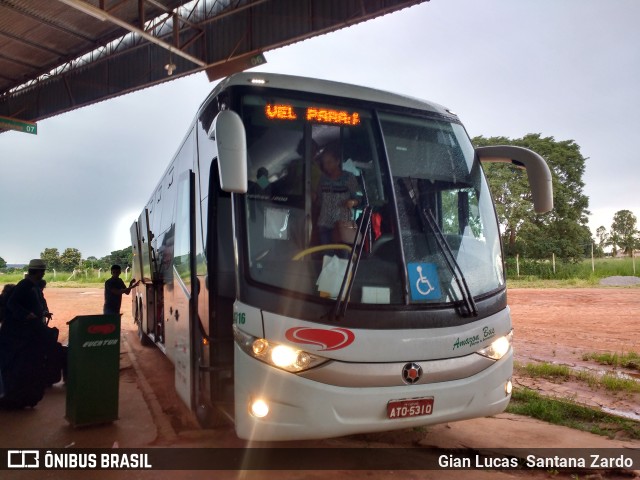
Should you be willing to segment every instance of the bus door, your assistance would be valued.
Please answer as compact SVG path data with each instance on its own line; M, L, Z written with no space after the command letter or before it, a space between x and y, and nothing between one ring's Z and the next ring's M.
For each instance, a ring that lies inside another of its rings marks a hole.
M157 307L158 303L156 294L154 269L153 236L149 227L149 211L146 207L141 214L137 222L137 241L132 242L133 245L139 245L138 255L139 273L142 286L142 293L138 308L141 323L143 331L150 335L157 341L156 329ZM133 240L133 226L131 232Z
M208 292L208 304L204 305L204 299L200 299L201 341L203 345L199 366L200 375L198 388L199 402L198 417L203 424L213 427L229 423L234 418L233 405L234 380L233 363L233 307L236 295L235 286L235 259L233 243L232 200L230 193L221 190L216 160L210 166L209 188L206 210L206 226L204 242L207 253L207 267L206 288Z
M195 406L193 382L194 378L193 346L191 341L194 337L194 322L197 309L195 259L192 254L195 250L195 174L190 170L180 176L178 183L175 222L175 233L173 249L173 297L171 305L165 305L165 312L167 319L165 326L167 341L166 347L168 356L173 359L175 368L175 384L176 390L184 402L192 408Z

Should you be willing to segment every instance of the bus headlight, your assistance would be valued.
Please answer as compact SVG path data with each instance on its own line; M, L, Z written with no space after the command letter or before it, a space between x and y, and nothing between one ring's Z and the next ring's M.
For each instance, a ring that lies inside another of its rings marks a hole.
M271 353L270 357L271 363L278 367L283 368L288 368L296 363L297 351L289 346L283 345L277 345L271 349Z
M501 359L509 350L511 346L513 335L512 330L509 334L500 337L495 340L487 347L477 351L477 353L484 356L492 359L497 360Z
M236 326L234 326L234 334L235 340L242 350L251 356L266 363L290 372L300 372L312 368L328 361L329 359L300 350L290 346L269 341L265 339L254 337L242 331Z

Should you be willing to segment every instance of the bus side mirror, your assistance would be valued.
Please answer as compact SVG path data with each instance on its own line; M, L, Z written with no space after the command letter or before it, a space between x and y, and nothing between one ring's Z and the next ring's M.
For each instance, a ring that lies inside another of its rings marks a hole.
M246 193L248 188L246 135L243 123L239 115L231 110L222 110L215 118L208 133L209 138L216 142L218 157L218 165L220 180L220 186L223 191L237 193Z
M479 147L475 149L477 155L480 161L484 163L493 162L506 163L510 163L527 170L528 181L531 189L535 213L545 213L553 210L553 197L552 178L550 170L545 160L538 154L528 149L521 147L505 145L500 146L495 146Z

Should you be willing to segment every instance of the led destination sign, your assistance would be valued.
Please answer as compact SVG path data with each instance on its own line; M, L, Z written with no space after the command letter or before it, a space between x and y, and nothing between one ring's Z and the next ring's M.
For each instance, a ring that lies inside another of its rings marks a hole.
M296 108L291 105L281 104L267 104L265 107L265 114L268 119L273 120L297 120L300 113L304 119L309 122L338 125L356 126L360 124L361 120L358 112L351 112L321 107L308 107L305 109L300 108L296 112Z

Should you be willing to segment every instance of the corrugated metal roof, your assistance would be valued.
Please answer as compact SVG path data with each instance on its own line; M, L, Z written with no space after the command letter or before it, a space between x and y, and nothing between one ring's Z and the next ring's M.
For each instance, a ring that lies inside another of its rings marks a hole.
M126 29L107 21L102 21L56 0L0 0L0 96L29 80L33 80L57 67L128 33ZM138 1L106 1L104 10L131 24L139 23ZM145 5L145 15L150 18L160 15L164 11L153 3ZM184 2L177 0L163 0L159 2L167 9L173 9ZM87 2L97 6L99 2Z
M0 0L0 115L25 120L34 121L206 68L210 77L217 78L248 67L247 61L261 52L334 30L429 0L193 0L188 2L175 0ZM175 64L175 75L169 78L164 67L169 63Z

